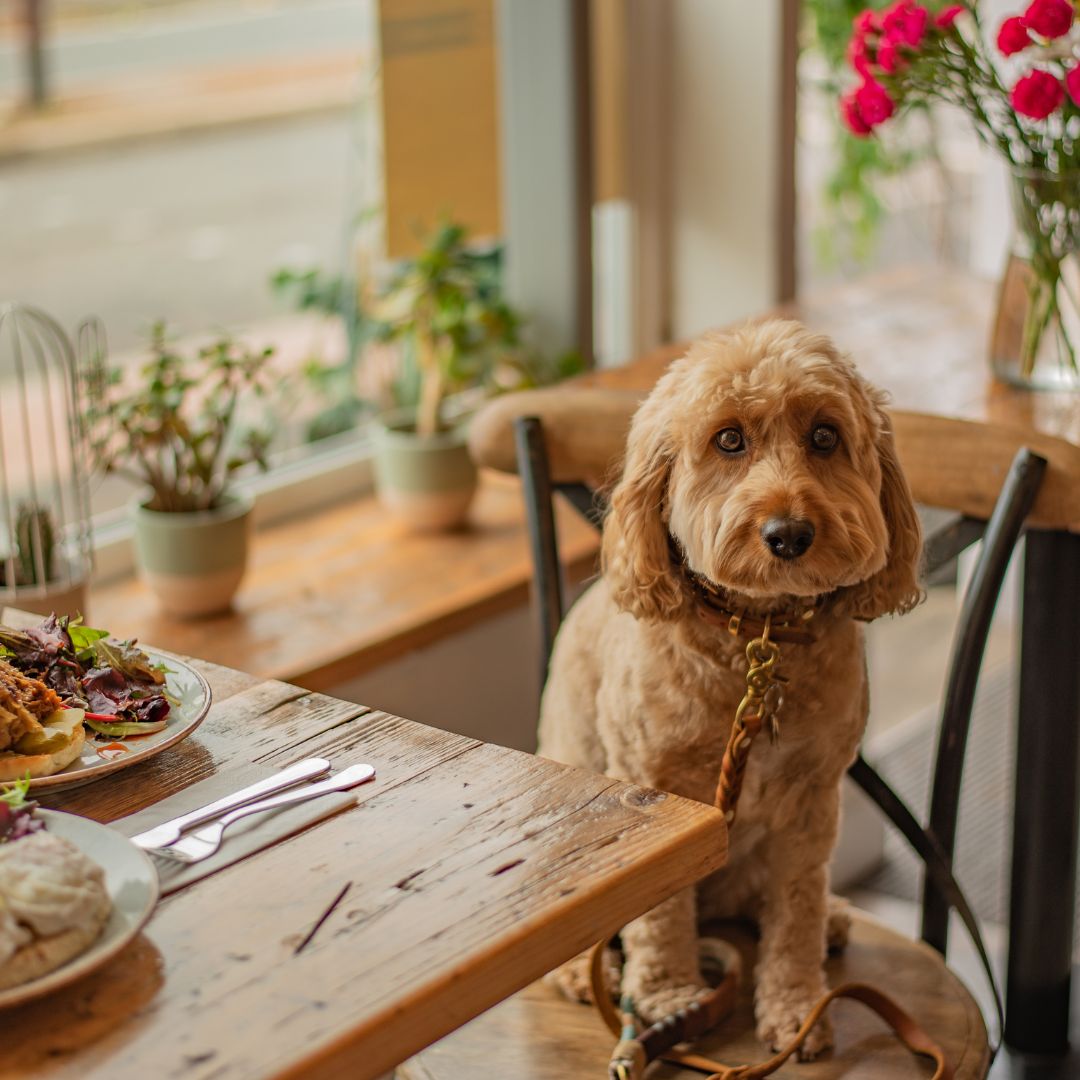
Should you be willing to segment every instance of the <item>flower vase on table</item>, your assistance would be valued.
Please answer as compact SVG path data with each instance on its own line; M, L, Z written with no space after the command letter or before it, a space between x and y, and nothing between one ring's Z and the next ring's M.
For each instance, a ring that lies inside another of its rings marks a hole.
M1008 17L995 28L985 27L975 2L928 7L909 0L900 0L881 11L864 10L855 20L848 56L860 81L840 99L843 122L856 136L867 137L902 110L937 102L952 105L967 113L982 140L1008 161L1012 175L1014 239L1001 285L991 338L990 363L996 377L1024 388L1080 389L1080 269L1076 260L1080 241L1080 31L1071 0L1033 0L1023 12Z
M1065 175L1018 169L1013 176L1014 238L999 291L991 342L991 364L996 377L1015 386L1043 389L1077 389L1080 385L1077 351L1080 346L1080 186L1080 173Z

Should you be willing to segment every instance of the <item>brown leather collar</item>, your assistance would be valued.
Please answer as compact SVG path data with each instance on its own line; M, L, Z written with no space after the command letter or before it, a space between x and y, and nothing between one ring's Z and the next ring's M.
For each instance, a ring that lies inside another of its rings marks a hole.
M678 572L695 599L698 614L705 622L724 630L733 636L751 640L762 635L765 628L765 618L748 613L746 609L734 606L727 600L724 591L703 576L692 571L687 565L678 541L669 534L669 548L673 568ZM819 605L810 604L786 612L772 613L770 623L770 638L780 643L808 644L817 639L811 623Z

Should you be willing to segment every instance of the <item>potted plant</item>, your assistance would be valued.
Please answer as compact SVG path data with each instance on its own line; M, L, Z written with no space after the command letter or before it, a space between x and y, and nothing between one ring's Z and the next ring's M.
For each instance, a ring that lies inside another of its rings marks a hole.
M498 265L492 253L470 249L464 227L450 223L440 226L420 255L401 264L380 296L378 339L399 344L404 382L415 386L415 406L385 412L375 424L376 481L380 497L411 527L421 530L450 528L462 524L476 488L476 470L468 454L463 424L447 416L446 403L449 394L490 382L501 364L511 365L520 349L520 316L502 299L498 285Z
M132 479L145 490L132 502L138 565L165 612L185 618L212 614L227 609L245 572L252 499L231 489L233 475L250 464L265 468L269 431L255 427L239 433L240 409L269 391L271 348L254 350L225 337L185 357L168 345L164 323L157 323L152 332L150 361L137 372L106 368L100 358L82 373L87 403L85 421L93 462L102 470Z
M49 508L34 502L23 502L16 507L13 542L6 555L0 556L0 607L9 602L23 609L46 615L55 612L81 613L85 611L86 580L88 567L85 558L68 554L58 534L53 515Z

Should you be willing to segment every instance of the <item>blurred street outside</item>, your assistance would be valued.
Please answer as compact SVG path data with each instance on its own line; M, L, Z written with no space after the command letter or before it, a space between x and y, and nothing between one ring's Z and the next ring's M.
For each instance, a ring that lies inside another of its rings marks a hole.
M224 0L212 4L183 0L54 0L45 49L52 97L44 110L26 109L20 37L9 17L0 27L0 299L21 299L45 308L70 330L87 313L104 319L112 347L122 353L141 343L154 319L165 318L182 334L255 324L282 315L283 303L269 292L269 276L281 266L341 271L357 194L349 190L354 108L361 82L372 77L371 5L363 0L278 0L256 4Z

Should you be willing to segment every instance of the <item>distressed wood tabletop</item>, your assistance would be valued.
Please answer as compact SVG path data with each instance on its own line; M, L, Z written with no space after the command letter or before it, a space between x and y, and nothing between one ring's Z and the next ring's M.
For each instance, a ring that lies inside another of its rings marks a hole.
M146 763L42 802L106 822L144 808L202 779L255 761L279 768L310 755L328 756L337 766L364 760L377 766L377 781L358 789L359 805L163 900L144 933L107 967L45 1000L0 1012L0 1080L175 1080L374 1078L724 862L727 835L719 812L707 806L565 767L276 682L193 660L212 685L215 701L207 720L189 739ZM295 949L348 881L351 889L305 948Z

